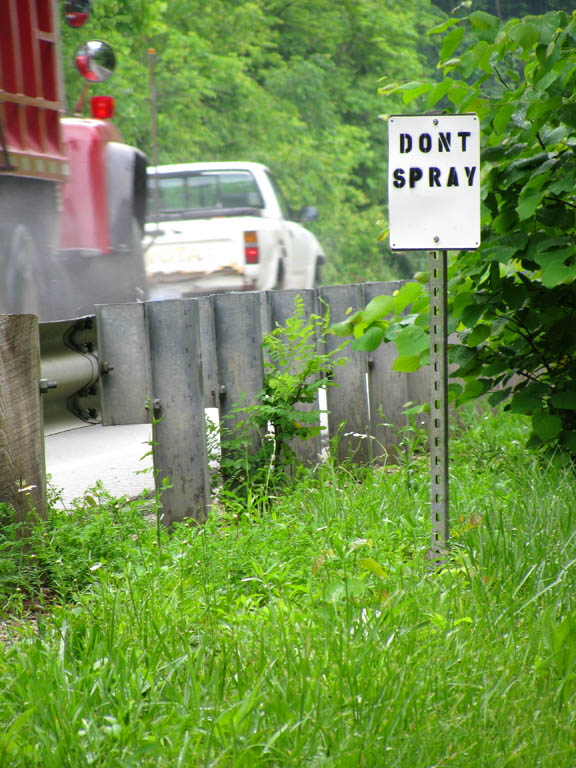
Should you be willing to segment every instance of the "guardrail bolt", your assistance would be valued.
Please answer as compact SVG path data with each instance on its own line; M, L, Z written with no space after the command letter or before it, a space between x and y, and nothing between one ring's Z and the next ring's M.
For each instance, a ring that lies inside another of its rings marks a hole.
M58 386L56 381L50 381L45 378L40 378L40 394L46 394L50 389L54 389Z
M110 372L114 370L114 366L112 366L107 362L105 361L101 363L100 370L101 375L106 375L110 373Z
M155 415L159 413L162 408L162 404L160 398L155 398L151 401L152 402L148 401L145 406L146 410L151 410Z

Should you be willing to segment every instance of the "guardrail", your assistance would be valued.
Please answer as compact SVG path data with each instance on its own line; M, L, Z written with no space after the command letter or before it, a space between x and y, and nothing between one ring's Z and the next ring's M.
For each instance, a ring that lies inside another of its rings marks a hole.
M186 518L205 519L208 503L208 461L206 449L205 408L218 408L220 419L230 413L238 402L252 404L263 385L262 336L292 315L296 294L303 299L307 312L321 314L327 304L334 322L343 318L348 307L362 307L375 296L395 292L402 282L323 287L317 290L232 293L189 299L97 306L95 316L40 325L41 379L45 433L49 434L87 423L101 423L105 426L153 422L153 452L155 481L160 488L167 477L172 487L162 493L165 524ZM334 386L326 391L328 439L338 436L336 457L362 463L392 452L398 441L398 429L407 424L403 409L407 401L426 401L429 396L429 371L403 374L392 371L395 350L385 344L369 354L346 349L347 364L334 369ZM319 438L304 441L296 448L300 459L308 464L317 461L322 447ZM328 351L338 346L342 339L327 337ZM6 389L6 373L0 373L0 393ZM2 371L12 366L10 355L4 357ZM7 416L0 408L0 435ZM0 457L0 472L8 460Z

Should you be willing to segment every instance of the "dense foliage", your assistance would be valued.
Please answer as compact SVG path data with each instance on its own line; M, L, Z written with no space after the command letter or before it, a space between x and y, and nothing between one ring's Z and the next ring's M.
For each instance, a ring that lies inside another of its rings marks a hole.
M403 4L376 0L213 0L208 3L203 0L95 0L93 16L82 30L63 29L68 102L72 108L82 87L71 60L80 39L97 38L109 41L117 52L118 67L109 83L93 87L92 93L109 93L117 99L117 122L126 140L142 148L153 162L155 154L151 138L151 123L148 48L155 48L155 77L158 111L158 158L160 163L220 160L252 160L266 163L277 175L295 211L305 204L317 204L320 220L313 225L330 258L323 278L328 282L350 282L368 279L390 279L396 274L385 246L377 241L385 208L387 142L385 122L379 119L382 104L377 92L380 76L420 78L435 70L436 40L426 36L425 31L444 16L429 0L407 0ZM390 102L397 110L402 106L399 98Z
M392 84L382 89L384 94L402 93L406 103L425 96L427 108L445 107L454 112L476 112L482 120L483 158L483 221L482 246L475 252L460 252L450 263L449 300L452 328L459 331L462 344L452 348L452 358L465 385L457 400L461 402L495 388L490 401L495 404L510 397L505 408L532 416L532 444L557 446L576 454L576 341L572 324L576 309L576 53L576 16L557 11L538 17L511 20L501 27L497 18L478 10L465 17L450 19L432 31L443 34L440 64L444 77L441 83L415 82L400 86ZM416 303L407 319L388 297L350 318L340 331L356 330L358 347L367 348L383 339L393 341L400 331L411 338L409 360L397 362L397 370L412 370L428 356L424 330L428 323L427 304L418 285L412 286Z
M521 17L528 14L539 15L556 10L573 11L573 0L474 0L470 2L458 0L434 0L434 3L448 13L452 13L459 7L466 7L470 10L484 10L502 19L507 19L513 17Z

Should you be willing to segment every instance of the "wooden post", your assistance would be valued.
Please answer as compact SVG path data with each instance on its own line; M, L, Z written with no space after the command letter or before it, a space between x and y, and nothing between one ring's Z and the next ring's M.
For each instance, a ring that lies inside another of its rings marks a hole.
M38 321L35 315L0 315L0 502L11 504L16 513L16 522L30 522L33 514L42 518L46 517L46 488L43 431L40 398L40 359Z

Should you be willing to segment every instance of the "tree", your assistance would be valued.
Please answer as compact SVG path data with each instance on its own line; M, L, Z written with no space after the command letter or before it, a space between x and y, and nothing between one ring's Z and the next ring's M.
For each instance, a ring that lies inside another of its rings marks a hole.
M118 66L114 78L96 89L117 97L117 124L126 140L152 156L151 144L147 49L156 49L156 83L158 96L159 158L161 163L230 159L263 161L278 176L294 211L306 204L317 204L320 219L312 226L328 253L325 278L333 283L392 278L396 272L384 261L385 250L378 240L385 197L386 159L386 124L379 119L378 74L383 68L387 77L423 77L436 60L437 39L425 36L425 30L445 16L427 0L407 0L402 4L372 0L175 0L95 0L92 19L81 31L64 29L68 103L74 105L82 87L70 61L81 36L107 39L117 51ZM401 97L390 98L390 108L401 108Z
M458 332L461 343L451 348L452 360L460 366L454 374L465 381L455 400L460 403L487 393L493 405L506 401L505 409L532 417L531 445L557 447L576 456L576 263L576 14L557 12L499 23L498 17L476 10L464 18L451 18L431 31L443 35L440 64L443 74L442 83L421 82L383 87L383 95L402 94L406 103L425 98L423 109L445 107L457 112L476 112L481 119L483 144L483 228L481 248L454 255L449 268L449 306L451 329ZM356 333L356 347L367 349L383 340L400 340L397 370L413 369L426 360L427 299L421 284L413 283L411 314L402 315L408 305L404 299L391 304L388 296L347 319L337 330Z
M529 14L539 15L556 10L572 11L573 5L572 0L473 0L469 2L457 0L434 0L435 4L447 13L453 13L458 6L464 6L471 10L481 10L492 13L502 20L514 17L519 17Z

